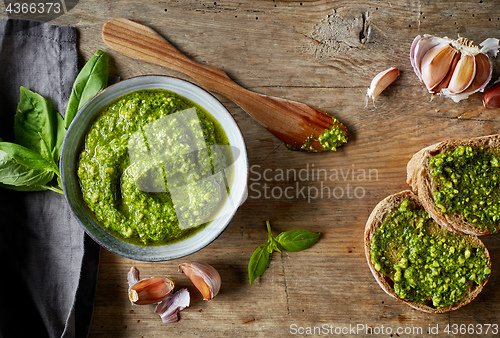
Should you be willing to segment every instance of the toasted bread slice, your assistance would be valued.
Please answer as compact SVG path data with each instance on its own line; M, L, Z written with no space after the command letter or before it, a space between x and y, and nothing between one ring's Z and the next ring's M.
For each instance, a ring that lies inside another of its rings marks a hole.
M447 231L430 217L427 218L423 226L426 232L439 236L444 236L438 238L451 238L451 242L447 241L443 243L459 243L452 241L456 239L461 240L473 249L475 257L482 257L481 261L486 278L478 284L474 282L464 282L464 291L456 303L442 307L434 306L430 297L421 302L403 299L395 292L395 273L391 274L379 266L375 266L376 259L372 260L372 242L377 241L374 237L386 219L399 209L404 200L408 200L414 204L416 210L424 211L417 196L412 192L408 190L386 197L373 210L366 224L364 238L365 253L370 270L378 283L386 293L400 301L416 309L430 313L441 313L457 309L473 300L481 291L488 280L491 269L490 257L488 251L482 242L476 236ZM375 251L374 256L385 256L384 261L388 264L394 264L401 261L406 242L402 246L400 242L392 250L387 248L381 253ZM413 264L414 259L408 259L406 269L418 269L418 263ZM444 272L436 277L438 281L446 280L448 276ZM446 281L444 285L453 289L452 281ZM421 276L427 276L428 270L423 268ZM442 292L438 295L438 291L432 290L432 295L443 296ZM373 250L380 250L375 242ZM415 226L415 232L421 231ZM407 278L405 271L402 278ZM412 289L409 293L417 294ZM397 236L393 238L402 238L405 236ZM417 246L421 243L419 238Z
M479 226L467 220L463 215L458 213L450 214L443 214L436 204L433 193L437 184L436 178L432 178L429 162L431 158L441 153L454 150L460 146L469 146L475 149L480 149L496 151L500 151L500 135L496 134L495 135L459 140L454 139L448 140L426 147L415 154L407 164L407 182L418 196L422 204L429 214L440 224L451 231L459 231L467 234L482 235L488 235L497 232L500 227L500 218L495 225L490 223L489 228Z

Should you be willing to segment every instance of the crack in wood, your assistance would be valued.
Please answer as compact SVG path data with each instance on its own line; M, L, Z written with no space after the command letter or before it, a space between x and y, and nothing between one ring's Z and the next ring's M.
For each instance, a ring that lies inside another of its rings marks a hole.
M369 13L367 12L362 14L362 28L359 34L359 39L361 44L364 45L366 44L368 37L369 36L371 27L369 21Z
M291 315L290 306L290 301L289 297L288 288L285 269L284 258L284 254L285 253L281 252L281 259L283 275L284 281L285 291L287 306L287 311L288 315Z

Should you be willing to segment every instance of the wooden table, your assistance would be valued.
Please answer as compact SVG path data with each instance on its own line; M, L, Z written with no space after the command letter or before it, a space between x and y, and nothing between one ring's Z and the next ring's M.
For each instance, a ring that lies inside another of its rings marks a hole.
M185 0L153 1L122 0L116 1L80 0L77 6L50 23L75 25L80 30L79 49L84 62L99 48L111 54L111 73L122 78L145 74L164 74L185 78L182 74L125 57L107 48L99 36L103 23L110 18L127 17L151 26L187 55L197 61L221 68L240 84L253 91L303 102L330 112L344 122L351 132L350 141L335 153L312 154L292 151L226 98L216 95L237 121L245 138L251 168L249 178L249 196L223 234L208 247L188 257L166 262L136 262L102 250L91 337L226 336L280 336L307 333L357 335L422 336L437 329L442 335L448 324L467 329L469 325L486 330L486 324L500 324L500 236L483 238L492 256L493 273L484 290L471 304L451 313L432 315L417 311L387 296L376 283L367 266L363 248L364 225L373 207L387 195L406 189L406 163L414 153L423 147L448 138L478 136L496 133L500 126L500 110L484 110L479 94L457 104L444 97L431 98L412 70L408 56L411 42L416 35L427 33L455 38L459 34L479 43L489 37L499 37L500 10L496 1L353 1L273 0L236 1L228 0L206 1ZM127 297L127 273L131 266L137 267L142 277L165 275L175 278L178 286L190 288L192 305L182 312L178 323L164 325L151 306L132 306ZM248 281L247 265L253 250L267 239L265 220L270 220L275 233L293 229L307 229L322 232L320 241L305 252L274 254L268 271L251 286ZM204 301L184 275L178 272L177 265L188 260L211 263L222 275L222 290L214 300ZM365 105L365 94L372 78L379 72L392 66L400 67L401 75L376 101L376 107ZM498 60L494 60L494 79L500 75Z

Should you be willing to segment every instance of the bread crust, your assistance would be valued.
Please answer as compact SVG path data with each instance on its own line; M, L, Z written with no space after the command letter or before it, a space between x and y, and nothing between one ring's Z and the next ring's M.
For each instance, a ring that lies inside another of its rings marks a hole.
M433 193L435 181L430 175L429 163L430 158L440 153L452 150L459 146L470 146L474 148L482 147L500 149L500 134L465 139L451 139L437 143L422 149L413 156L407 165L407 182L418 196L419 199L426 210L440 225L451 231L475 235L488 235L493 234L488 230L482 229L475 226L461 215L453 215L443 214L435 204Z
M384 219L397 209L403 200L406 199L413 201L416 206L422 207L418 196L409 190L406 190L389 196L377 204L370 215L365 226L364 241L365 254L369 268L381 288L390 296L418 310L430 313L442 313L457 309L471 302L481 291L488 280L483 281L481 285L473 286L468 292L467 296L459 303L443 308L438 308L415 302L405 300L398 297L389 283L388 278L376 270L371 260L370 246L374 235L381 225ZM491 270L491 262L489 253L487 249L479 238L472 235L460 234L468 237L471 244L484 247L486 257L489 261L489 267Z

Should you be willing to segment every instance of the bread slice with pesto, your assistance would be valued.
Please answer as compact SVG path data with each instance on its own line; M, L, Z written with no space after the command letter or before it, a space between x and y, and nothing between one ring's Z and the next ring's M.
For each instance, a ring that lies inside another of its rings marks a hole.
M425 209L438 223L452 231L457 231L469 234L480 235L489 235L499 232L500 228L500 135L494 135L465 139L452 139L437 143L422 149L413 156L407 165L407 182L418 196Z
M413 192L407 190L390 196L379 202L372 212L366 224L364 236L365 253L370 270L378 283L387 294L416 309L430 313L441 313L457 309L473 300L481 291L487 282L491 272L490 256L487 249L477 236L451 232L441 226L425 211L418 198Z

